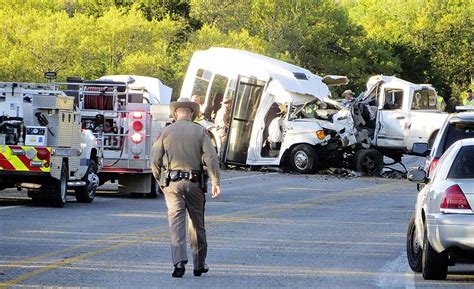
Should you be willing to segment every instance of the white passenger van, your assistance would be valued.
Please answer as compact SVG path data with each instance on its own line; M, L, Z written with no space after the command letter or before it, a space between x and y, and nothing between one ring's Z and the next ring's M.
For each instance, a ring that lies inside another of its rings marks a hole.
M240 50L224 48L211 48L205 51L198 51L193 54L185 77L180 96L190 98L194 95L201 95L201 111L205 119L200 123L208 128L216 148L221 152L221 161L227 164L253 166L283 165L302 173L308 173L325 166L339 158L341 147L355 143L356 139L353 132L349 131L351 126L340 123L353 118L347 117L348 110L341 111L339 105L329 98L331 94L325 82L336 84L345 84L349 81L344 77L320 77L303 68L261 55ZM216 132L216 126L212 123L213 117L221 105L221 101L228 97L233 97L233 103L227 142L222 144ZM281 126L282 134L281 142L271 144L268 140L268 129L272 119L282 116ZM287 107L287 113L278 114L277 107Z

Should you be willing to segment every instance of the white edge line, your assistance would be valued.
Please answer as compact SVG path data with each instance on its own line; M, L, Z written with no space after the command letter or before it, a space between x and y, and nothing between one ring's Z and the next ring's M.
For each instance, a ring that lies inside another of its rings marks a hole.
M0 210L7 209L15 208L22 207L26 207L26 205L17 205L19 206L14 206L0 207Z
M221 181L224 181L233 180L245 178L260 177L265 176L279 174L275 172L276 173L255 174L257 175L244 176L229 178L221 179Z

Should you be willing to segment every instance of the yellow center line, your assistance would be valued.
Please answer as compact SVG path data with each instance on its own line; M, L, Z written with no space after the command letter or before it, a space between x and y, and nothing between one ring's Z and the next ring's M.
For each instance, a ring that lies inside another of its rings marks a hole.
M105 243L119 239L120 240L127 237L134 237L139 234L151 233L151 232L169 228L166 226L162 226L160 227L156 227L151 229L141 230L134 232L123 234L117 234L113 236L108 238L90 241L86 243L79 245L72 246L67 248L49 253L31 258L18 261L15 262L9 265L13 266L21 266L33 262L60 254L65 253L78 249L91 246L91 245L95 245Z
M214 222L221 223L226 223L235 222L247 219L248 220L260 216L293 209L305 208L332 201L345 198L349 196L371 195L377 192L382 188L388 190L387 184L380 184L369 188L360 188L342 191L333 195L325 195L309 198L292 203L281 205L282 204L261 207L259 208L219 215ZM42 273L70 264L80 261L86 258L107 252L115 249L149 241L168 234L168 231L157 235L144 237L129 241L122 240L115 244L111 245L86 253L81 254L77 256L53 262L44 267L22 275L12 280L0 283L0 289L8 288ZM134 236L139 232L141 234L148 233L169 227L167 226L163 226L150 229L142 230L125 234L120 234L109 238L91 241L85 244L73 246L68 248L32 258L15 262L7 267L19 267L35 261L88 246L104 243L112 240L121 239L125 237ZM242 216L237 216L233 218L228 217L254 212L255 211L259 212L250 215ZM319 200L323 198L327 198L324 200ZM263 213L262 210L268 210Z
M0 288L7 288L29 279L39 274L61 267L78 262L88 257L94 256L100 254L119 248L124 247L131 245L153 240L163 235L165 235L168 233L162 233L155 236L150 236L131 241L122 241L118 243L90 252L81 254L77 256L60 260L49 264L44 267L22 275L12 280L8 281L4 283L0 283Z

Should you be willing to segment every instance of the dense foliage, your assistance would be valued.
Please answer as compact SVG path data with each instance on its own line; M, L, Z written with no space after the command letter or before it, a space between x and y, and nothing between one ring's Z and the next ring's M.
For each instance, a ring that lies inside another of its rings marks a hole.
M472 51L473 41L472 17L474 10L474 1L468 0L291 0L121 0L0 0L0 22L2 26L0 53L0 80L5 81L43 81L44 71L57 71L60 80L73 75L91 79L110 74L136 74L158 77L177 92L193 51L215 46L239 48L263 54L302 66L319 75L330 74L344 74L352 80L348 88L360 92L369 76L375 74L396 75L413 82L432 83L445 98L456 98L471 85L474 72Z

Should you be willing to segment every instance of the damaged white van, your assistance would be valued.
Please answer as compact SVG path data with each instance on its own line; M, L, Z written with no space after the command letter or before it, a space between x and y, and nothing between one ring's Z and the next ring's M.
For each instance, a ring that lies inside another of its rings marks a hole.
M273 165L290 167L294 172L309 173L319 168L338 162L342 155L341 147L356 143L355 133L351 130L352 124L343 123L353 119L348 116L350 111L341 109L337 102L330 99L330 92L326 83L335 84L347 84L347 78L334 76L320 77L303 68L261 55L240 50L224 48L211 48L204 51L198 51L193 54L179 96L191 98L194 94L200 96L201 111L204 119L201 123L208 128L214 143L220 154L222 162L226 164L254 166L264 166ZM222 99L233 98L227 137L227 141L221 143L217 127L213 122L213 118L220 107ZM271 139L273 129L279 129L279 139Z

